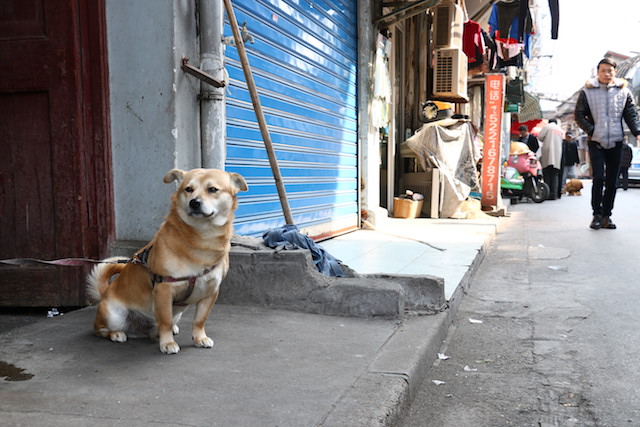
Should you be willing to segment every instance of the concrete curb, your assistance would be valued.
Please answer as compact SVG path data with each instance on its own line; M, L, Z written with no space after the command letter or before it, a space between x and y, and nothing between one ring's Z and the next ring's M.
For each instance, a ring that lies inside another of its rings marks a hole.
M276 251L254 242L240 246L234 246L230 254L231 269L221 285L220 302L235 305L252 305L326 315L358 317L403 318L407 310L426 312L439 312L446 304L443 278L427 275L404 276L400 275L360 275L346 268L349 277L325 277L317 271L309 250L301 249Z
M372 426L394 426L401 418L403 413L409 406L436 357L437 353L458 310L463 295L470 286L473 277L484 258L495 233L487 237L459 284L450 301L447 310L436 314L422 316L414 315L405 317L398 328L381 349L375 359L368 368L343 395L326 416L319 425L325 426L363 425Z
M364 425L390 426L395 424L412 399L425 373L429 369L446 334L450 317L447 311L435 315L421 316L412 316L405 319L403 323L383 347L371 365L345 393L319 425L325 426Z

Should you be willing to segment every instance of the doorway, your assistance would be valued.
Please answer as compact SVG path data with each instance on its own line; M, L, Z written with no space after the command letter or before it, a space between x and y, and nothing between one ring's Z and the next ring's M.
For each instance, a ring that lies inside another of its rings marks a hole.
M71 257L100 257L106 255L114 231L108 112L108 84L104 1L86 0L51 2L43 0L3 0L0 10L0 103L0 219L0 259L21 258L53 259ZM0 306L77 306L85 304L84 268L43 266L19 267L0 266Z

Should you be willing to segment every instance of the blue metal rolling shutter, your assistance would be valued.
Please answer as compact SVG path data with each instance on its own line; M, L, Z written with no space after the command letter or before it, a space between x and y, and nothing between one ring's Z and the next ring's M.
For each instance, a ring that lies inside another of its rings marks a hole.
M319 0L300 2L292 0L234 0L233 4L238 23L246 22L255 43L245 45L285 185L294 221L298 226L314 235L335 232L358 226L358 209L356 64L357 58L356 0ZM235 232L245 235L261 235L263 231L284 224L280 203L236 48L230 45L226 50L227 69L229 74L229 90L227 94L227 151L226 170L244 175L250 190L239 195L239 207L236 213ZM232 35L227 23L224 35Z

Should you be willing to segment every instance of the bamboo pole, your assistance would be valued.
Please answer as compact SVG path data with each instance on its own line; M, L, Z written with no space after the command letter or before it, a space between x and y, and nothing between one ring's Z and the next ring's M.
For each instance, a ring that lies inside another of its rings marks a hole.
M230 0L224 0L226 10L244 73L249 92L252 100L253 106L267 153L274 178L286 224L294 224L285 189L275 153L255 84L244 45L233 9Z

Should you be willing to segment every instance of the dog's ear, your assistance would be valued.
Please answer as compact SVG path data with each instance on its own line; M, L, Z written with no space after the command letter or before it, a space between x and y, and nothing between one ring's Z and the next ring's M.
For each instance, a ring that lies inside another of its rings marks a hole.
M246 182L242 176L236 173L230 173L230 178L232 183L238 191L247 191L248 189Z
M179 169L171 169L164 177L164 182L166 183L170 183L177 180L179 185L181 183L184 177L184 171L183 171Z

